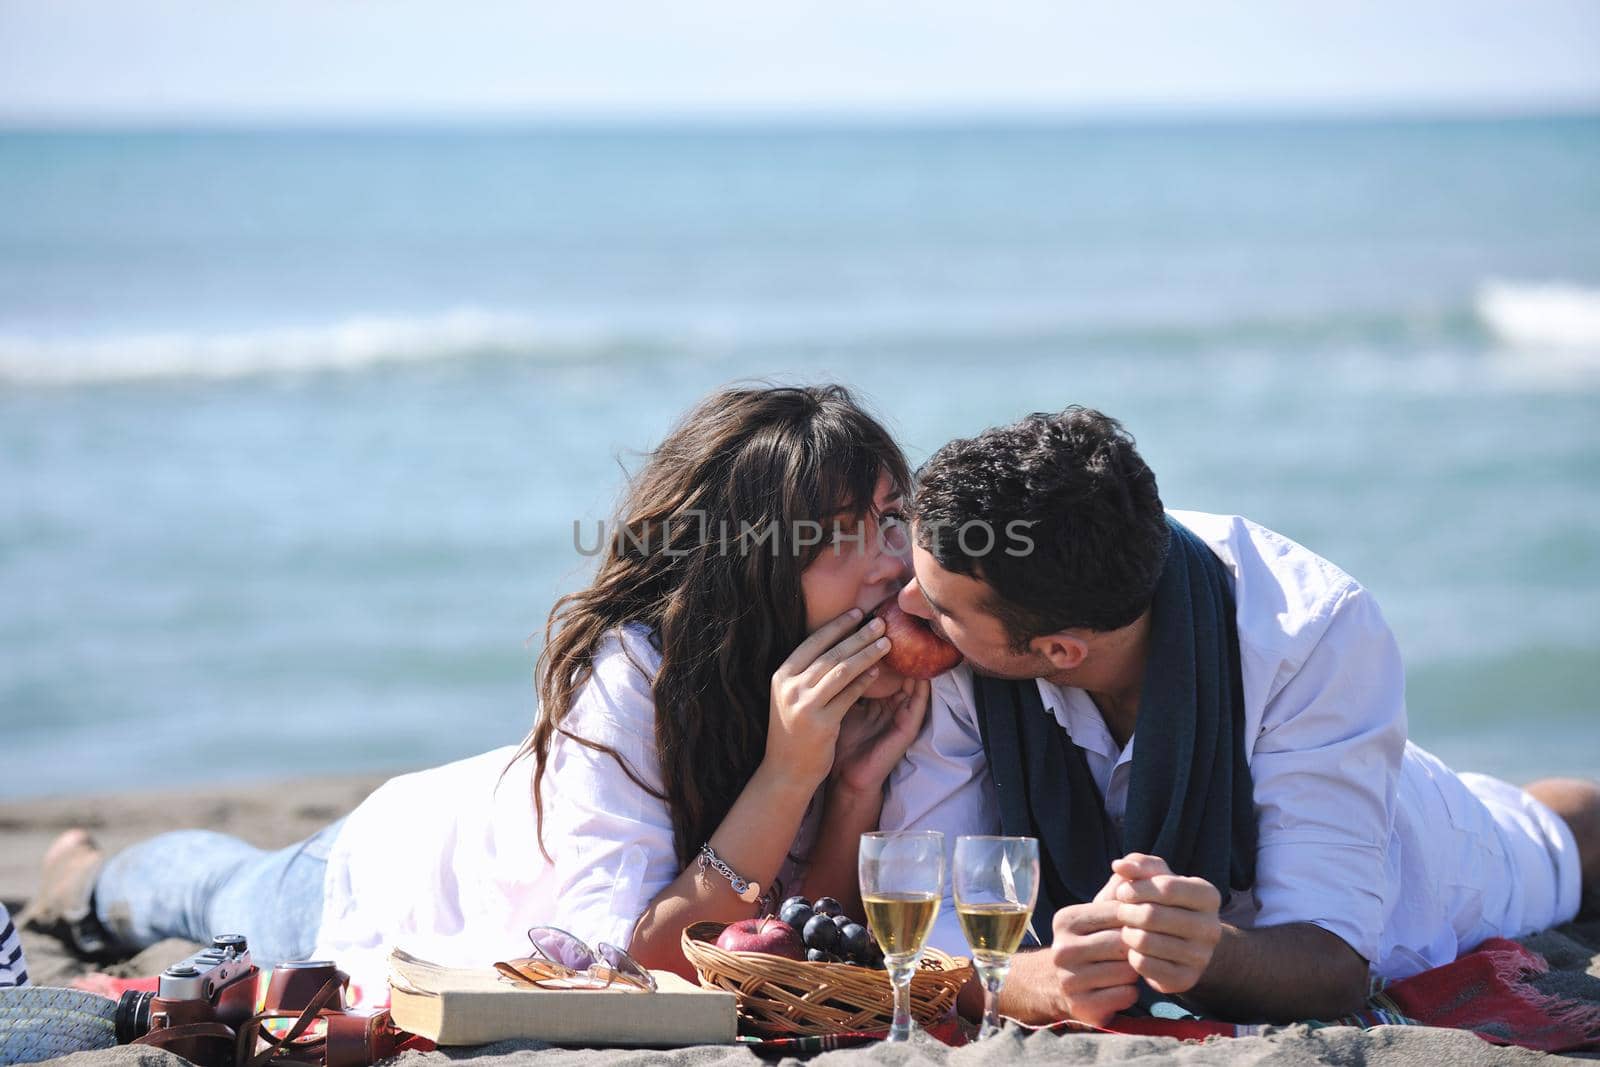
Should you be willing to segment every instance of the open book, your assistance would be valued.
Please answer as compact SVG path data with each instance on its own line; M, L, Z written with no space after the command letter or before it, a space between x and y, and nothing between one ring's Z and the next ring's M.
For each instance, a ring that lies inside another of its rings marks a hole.
M669 972L654 971L659 990L649 993L618 987L598 990L529 988L506 981L493 968L469 969L443 967L396 949L389 954L390 1012L397 1026L444 1046L484 1044L512 1038L532 1038L563 1045L635 1047L678 1047L697 1044L726 1044L735 1040L737 1022L736 1001L732 993L702 989Z

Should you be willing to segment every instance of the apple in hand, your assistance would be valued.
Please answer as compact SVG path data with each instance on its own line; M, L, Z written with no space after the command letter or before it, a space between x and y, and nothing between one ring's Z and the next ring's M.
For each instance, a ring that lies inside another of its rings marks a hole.
M792 926L773 916L739 921L729 924L714 942L718 948L733 952L762 952L794 960L805 960L805 950L798 935Z
M961 654L955 647L934 633L925 621L902 610L893 597L878 606L872 614L882 619L891 647L882 661L893 671L912 678L929 679L954 667L961 659Z

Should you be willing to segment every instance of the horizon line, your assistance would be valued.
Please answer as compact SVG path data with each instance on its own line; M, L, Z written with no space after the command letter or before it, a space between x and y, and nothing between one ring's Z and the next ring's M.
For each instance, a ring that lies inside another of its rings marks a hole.
M1438 121L1499 121L1600 118L1600 97L1517 101L1335 101L1259 104L1236 102L1070 106L1039 104L1009 104L961 107L930 105L835 107L782 106L739 108L687 108L654 110L598 107L477 110L429 110L313 113L274 111L221 113L92 115L80 112L29 115L0 113L0 132L195 132L433 128L486 129L511 127L728 128L767 126L784 128L914 126L942 128L991 126L1216 125L1283 122Z

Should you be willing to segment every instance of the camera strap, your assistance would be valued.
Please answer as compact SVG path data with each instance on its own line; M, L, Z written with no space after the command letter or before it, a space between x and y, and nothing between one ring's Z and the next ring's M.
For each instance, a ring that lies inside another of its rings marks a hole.
M330 1005L337 1001L342 1001L343 981L342 976L328 979L297 1016L291 1012L262 1012L250 1018L239 1030L236 1062L239 1067L263 1067L275 1058L292 1059L295 1053L311 1050L293 1049L293 1045ZM296 1020L281 1038L266 1033L261 1024L269 1019L292 1018ZM258 1038L266 1043L266 1047L257 1052L255 1046Z
M231 1044L236 1041L236 1034L232 1029L219 1022L197 1022L153 1030L133 1040L130 1044L143 1045L162 1048L179 1041L204 1038L210 1038L225 1041Z

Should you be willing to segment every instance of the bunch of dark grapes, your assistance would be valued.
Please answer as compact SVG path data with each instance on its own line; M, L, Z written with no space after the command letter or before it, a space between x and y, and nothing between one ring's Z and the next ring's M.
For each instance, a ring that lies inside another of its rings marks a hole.
M813 902L801 896L793 896L784 901L777 916L800 934L807 951L807 960L814 962L847 963L875 969L884 969L883 953L866 926L844 915L842 905L835 898L824 896Z

